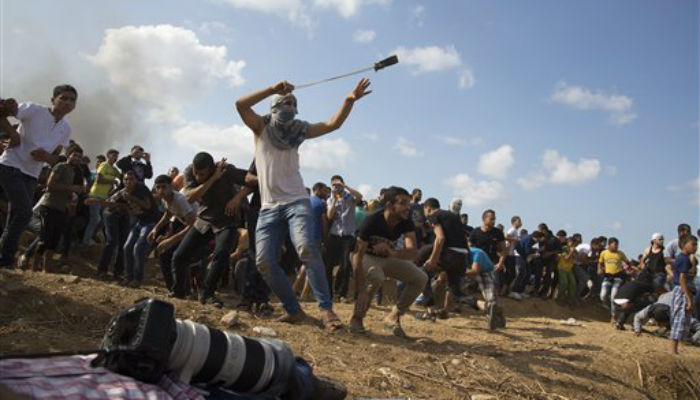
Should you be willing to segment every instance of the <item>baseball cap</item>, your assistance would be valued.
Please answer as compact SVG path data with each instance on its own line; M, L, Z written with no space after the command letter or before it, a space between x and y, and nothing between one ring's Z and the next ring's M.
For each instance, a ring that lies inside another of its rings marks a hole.
M661 239L662 240L664 239L662 234L657 232L652 235L651 240Z

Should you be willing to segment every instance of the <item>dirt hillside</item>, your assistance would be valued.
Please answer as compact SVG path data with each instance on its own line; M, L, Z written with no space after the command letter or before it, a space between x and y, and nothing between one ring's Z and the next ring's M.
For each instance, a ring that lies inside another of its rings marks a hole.
M241 313L242 325L235 330L242 335L256 336L252 329L256 326L270 327L300 355L310 361L316 372L344 382L352 397L367 397L425 399L468 399L477 394L488 394L500 399L699 399L700 349L682 345L680 357L667 355L668 341L647 334L637 338L629 331L615 331L606 320L606 312L593 302L573 311L549 301L535 299L519 302L504 298L503 303L508 322L508 328L498 333L488 333L483 315L470 309L438 322L420 321L409 315L405 317L403 325L410 339L395 338L383 331L381 321L388 307L373 307L366 323L371 332L367 335L329 334L320 329L317 308L313 303L305 303L304 308L313 318L307 325L291 326ZM0 274L0 354L89 349L97 347L110 316L146 295L164 298L165 291L159 287L147 285L139 289L128 289L88 278L95 271L86 263L77 261L72 269L79 279L66 275L2 270ZM178 316L221 328L220 319L236 301L234 297L223 295L227 307L219 310L191 301L174 300ZM336 311L346 322L351 312L351 305L339 304ZM573 316L582 326L563 325L561 321Z

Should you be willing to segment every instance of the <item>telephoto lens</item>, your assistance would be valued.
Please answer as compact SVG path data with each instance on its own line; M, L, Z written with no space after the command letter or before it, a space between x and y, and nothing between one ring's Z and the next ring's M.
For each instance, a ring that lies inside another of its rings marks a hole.
M115 372L146 382L157 383L165 373L176 376L185 383L213 385L239 393L273 397L281 395L286 389L295 365L295 358L291 350L280 340L244 337L231 332L226 332L191 321L175 319L173 304L154 299L146 299L135 304L112 318L102 343L103 353L93 364L103 366Z
M200 383L210 383L239 393L262 394L273 396L278 395L285 389L294 364L294 356L290 349L280 340L250 338L212 328L189 320L176 320L176 339L167 362L166 370L175 373L183 382Z

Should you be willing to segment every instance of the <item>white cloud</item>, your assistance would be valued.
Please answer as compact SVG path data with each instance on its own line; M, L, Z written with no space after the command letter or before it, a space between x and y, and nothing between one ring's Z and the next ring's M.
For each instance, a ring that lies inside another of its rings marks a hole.
M411 22L417 26L421 28L424 24L425 19L426 11L425 7L421 5L418 5L411 9Z
M357 190L358 191L362 194L364 199L366 200L375 197L372 185L364 183L362 183L358 185Z
M379 135L372 133L367 133L362 135L362 136L372 142L376 142L379 141Z
M322 170L336 170L345 168L349 159L354 155L351 146L342 138L336 139L317 139L305 141L299 149L301 167Z
M504 179L506 176L509 169L514 164L514 155L513 157L514 149L509 145L504 145L490 152L484 154L480 156L477 170L482 174L495 179Z
M209 21L199 24L198 31L206 35L216 34L229 35L231 32L231 28L226 24L222 22L216 21Z
M612 230L613 231L621 231L623 227L623 224L619 221L615 221L608 225L608 228Z
M305 28L310 31L315 27L317 23L314 14L320 10L330 9L335 11L339 15L344 18L349 18L359 14L362 8L367 5L376 5L385 6L392 2L389 0L214 0L220 3L239 9L246 9L258 12L274 15L285 18L295 25Z
M598 159L580 159L575 163L560 154L555 150L547 149L543 154L539 170L517 180L518 184L525 190L531 190L542 186L548 183L553 184L581 184L594 179L598 177L602 168Z
M394 147L401 155L408 157L421 157L425 154L423 152L418 150L414 143L402 137L399 137Z
M106 30L101 44L96 54L87 56L88 60L105 71L111 83L120 89L124 89L138 100L143 101L152 109L150 115L155 119L170 119L176 122L182 122L177 117L184 103L202 96L221 80L233 87L242 85L245 81L240 73L246 64L244 60L233 61L228 59L226 46L208 46L201 44L196 34L190 30L170 25L157 26L127 26Z
M487 204L492 204L502 199L505 195L505 191L502 183L495 181L478 181L465 173L461 173L443 180L445 184L451 187L456 195L463 199L463 205L470 207L479 206Z
M635 120L638 115L631 111L634 101L631 97L607 92L602 90L597 90L593 91L582 86L570 85L563 81L559 81L555 86L554 92L550 96L550 100L554 102L567 105L578 110L597 110L604 111L609 113L609 121L614 124L619 125L627 124Z
M478 146L483 145L484 141L482 137L462 138L450 136L444 136L438 135L434 137L441 141L445 144L453 146Z
M193 121L176 129L173 133L172 137L176 144L193 152L206 151L210 153L216 160L225 157L235 164L236 160L250 160L254 154L254 144L253 133L246 126L235 124L228 127L217 126L198 121Z
M376 35L376 32L372 30L357 30L353 35L353 40L360 43L367 43L371 42L375 39Z
M328 8L335 9L338 14L345 18L349 18L359 13L361 8L365 5L378 4L376 5L386 6L391 3L391 0L314 0L314 5L321 8Z
M469 89L473 87L475 83L475 79L474 75L472 71L468 69L464 69L461 73L459 79L459 88L462 89Z
M401 46L395 49L392 53L397 55L401 63L409 65L414 67L413 72L419 74L429 72L434 72L447 70L461 66L462 64L461 56L454 46L444 46L446 47L432 46L408 48Z

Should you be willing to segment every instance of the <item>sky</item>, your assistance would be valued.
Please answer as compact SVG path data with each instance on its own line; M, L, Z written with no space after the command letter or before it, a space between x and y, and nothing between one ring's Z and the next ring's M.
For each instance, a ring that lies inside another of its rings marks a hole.
M337 173L367 197L375 197L380 188L392 185L422 189L425 197L436 197L446 208L452 198L461 198L472 225L478 224L483 209L494 208L499 222L509 227L511 215L520 215L527 230L544 221L552 228L582 233L586 241L594 235L617 236L628 255L639 254L655 231L674 239L677 223L688 222L696 232L700 225L698 2L539 0L535 1L265 0L156 0L150 1L0 0L0 96L48 104L53 86L69 82L79 90L78 108L68 117L77 140L91 157L114 147L125 153L136 143L151 153L156 175L172 165L185 167L197 151L207 151L245 169L253 159L253 137L233 108L236 98L284 79L296 85L367 67L389 55L398 54L399 64L389 68L296 91L301 119L316 122L330 118L362 75L371 79L373 93L357 103L343 127L327 136L305 142L300 148L302 173L308 187ZM267 99L254 108L262 115L270 110Z

